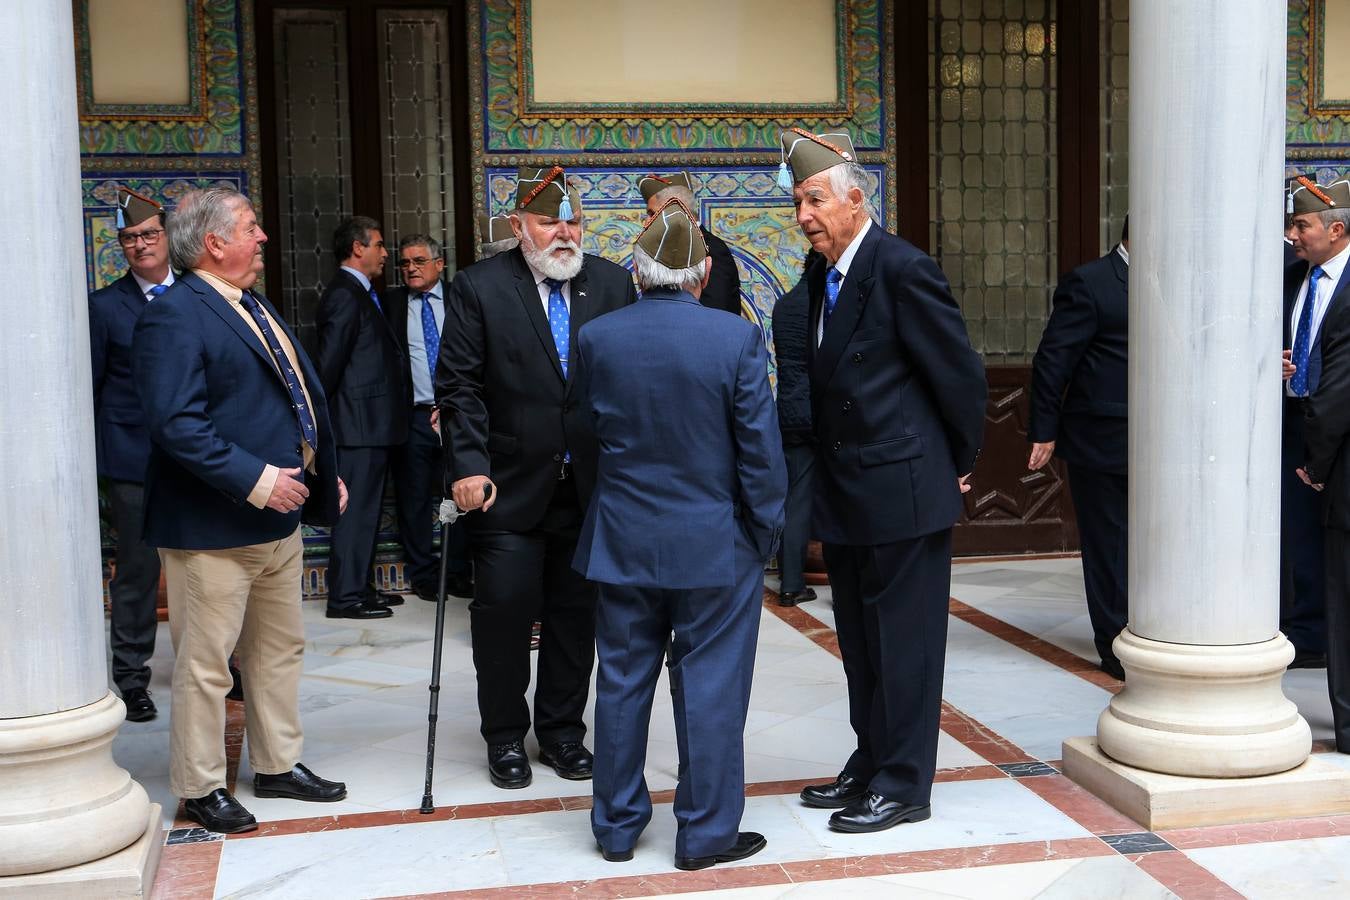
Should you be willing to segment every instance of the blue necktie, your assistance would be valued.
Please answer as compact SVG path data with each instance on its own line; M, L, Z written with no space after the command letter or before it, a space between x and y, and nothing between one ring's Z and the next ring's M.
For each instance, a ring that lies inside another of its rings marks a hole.
M299 381L299 377L291 365L273 329L255 297L246 290L242 295L240 302L253 318L269 347L286 383L304 439L312 449L317 448L317 433L312 411L307 407L304 394Z
M546 277L545 282L549 288L548 318L553 338L560 362L563 375L566 379L568 372L568 359L570 344L570 314L560 288L564 282Z
M828 326L828 322L835 308L841 288L841 284L844 276L835 267L829 267L825 288L826 292L826 297L823 316L822 330Z
M1296 366L1296 370L1290 381L1290 390L1295 396L1306 397L1310 391L1308 366L1311 348L1311 338L1313 311L1316 301L1316 294L1319 279L1325 274L1321 266L1315 266L1311 269L1308 287L1298 323L1290 361Z
M157 284L148 289L148 293L151 295L151 299L156 298L163 294L168 289L168 285Z
M369 289L369 295L378 311L382 312L382 308L376 292L373 287Z
M435 380L435 373L439 347L439 332L436 324L435 315L430 303L431 294L425 292L420 294L421 308L421 320L426 360L433 384Z

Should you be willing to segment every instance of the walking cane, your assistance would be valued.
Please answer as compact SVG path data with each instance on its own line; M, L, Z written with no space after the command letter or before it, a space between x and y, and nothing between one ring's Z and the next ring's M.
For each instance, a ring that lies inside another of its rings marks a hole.
M421 815L434 813L432 790L433 773L443 640L443 635L447 589L448 541L447 530L464 512L459 509L451 498L445 497L440 506L438 516L441 528L441 558L439 574L432 669L429 691L430 695L426 766L424 792L420 808ZM493 484L489 482L484 485L484 504L492 495Z

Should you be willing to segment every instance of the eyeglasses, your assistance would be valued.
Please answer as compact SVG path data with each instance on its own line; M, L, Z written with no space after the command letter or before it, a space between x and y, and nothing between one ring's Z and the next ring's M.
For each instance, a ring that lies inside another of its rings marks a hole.
M136 234L119 234L117 238L120 245L126 248L134 247L138 241L143 241L147 247L157 244L160 238L164 233L164 229L157 228Z
M397 265L401 268L407 268L411 267L420 268L425 266L434 261L434 259L426 257L415 257L408 259L400 259Z

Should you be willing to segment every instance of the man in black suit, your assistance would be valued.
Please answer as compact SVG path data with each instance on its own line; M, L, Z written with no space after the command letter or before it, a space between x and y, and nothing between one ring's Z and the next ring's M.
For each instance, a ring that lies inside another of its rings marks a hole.
M129 722L154 720L158 711L148 692L157 625L156 604L161 564L156 550L143 540L143 487L150 443L131 371L132 331L146 305L167 290L174 280L165 233L165 215L160 203L125 188L118 188L117 239L127 259L128 271L123 277L89 296L89 311L98 475L104 480L117 536L116 567L110 586L110 638L113 678L121 694Z
M870 832L927 819L936 762L950 587L951 535L982 438L987 388L982 361L970 345L962 315L938 266L930 257L873 222L866 198L870 182L846 133L816 135L796 127L783 133L785 166L790 166L797 223L822 258L808 272L811 392L817 451L813 529L824 548L857 748L833 783L805 787L800 795L806 805L836 809L829 826L843 832Z
M1300 371L1320 369L1320 376L1304 402L1305 464L1295 472L1303 483L1324 494L1327 666L1336 748L1340 753L1350 753L1350 470L1350 304L1346 300L1347 263L1350 259L1350 181L1340 181L1330 185L1306 187L1295 199L1294 244L1306 273L1296 295L1292 360L1296 369L1287 386L1295 398L1310 380L1300 377ZM1310 359L1320 329L1320 350L1315 367ZM1317 321L1319 309L1323 312L1319 330Z
M379 596L368 586L390 451L408 438L407 365L395 333L382 311L372 280L381 275L387 255L379 223L364 215L345 219L334 232L333 249L341 268L322 294L316 314L318 371L328 402L337 448L339 474L350 490L349 510L332 528L327 576L328 595L326 615L330 618L374 619L392 615L389 605L403 602L400 596Z
M399 239L398 260L404 284L385 293L382 304L408 368L406 403L410 406L408 440L395 451L392 463L399 533L405 556L405 578L419 597L434 602L437 598L440 560L433 546L437 504L443 490L444 465L439 428L439 413L434 404L434 374L445 317L443 273L445 266L441 244L428 235L412 234ZM465 524L461 522L445 526L442 551L447 554L447 589L450 594L467 598L472 596L472 580L468 562Z
M726 311L739 316L742 308L738 267L728 245L721 239L710 232L699 222L699 230L704 240L709 257L713 261L711 280L699 298L702 305ZM682 172L648 175L639 180L639 188L644 198L649 216L653 215L672 199L678 200L697 217L699 208L692 190L692 181L688 173Z
M1103 257L1072 270L1062 278L1054 294L1052 311L1033 361L1028 439L1032 444L1027 468L1038 471L1056 455L1068 464L1069 483L1081 537L1082 561L1088 610L1103 671L1119 679L1125 676L1111 644L1126 626L1128 613L1127 574L1127 476L1128 218L1119 244Z
M594 758L582 743L586 728L582 720L594 657L594 586L570 568L581 524L595 479L596 451L582 424L568 353L582 324L636 300L632 279L624 268L581 251L582 221L579 195L567 189L562 166L520 169L516 212L510 217L521 246L460 270L452 280L435 385L453 499L461 510L483 510L468 518L476 584L470 615L482 734L488 746L489 778L500 788L523 788L533 779L523 740L532 723L525 696L529 681L531 623L542 621L533 724L542 762L567 779L589 779Z

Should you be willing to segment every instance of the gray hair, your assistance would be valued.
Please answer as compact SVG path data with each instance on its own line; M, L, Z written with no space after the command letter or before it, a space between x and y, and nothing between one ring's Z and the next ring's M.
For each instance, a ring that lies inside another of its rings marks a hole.
M877 221L878 217L870 199L872 187L868 173L857 162L844 162L831 167L828 171L832 191L838 199L845 199L850 188L857 188L863 197L863 209L872 220Z
M1350 208L1337 207L1320 211L1318 214L1324 226L1328 228L1335 222L1341 222L1347 235L1350 236Z
M225 242L232 240L236 215L241 206L251 206L249 199L237 190L223 186L189 191L180 200L167 220L166 228L171 260L174 268L179 271L187 271L197 266L206 253L205 240L207 234L213 234Z
M652 198L656 203L658 209L673 198L677 200L684 205L691 215L695 217L695 224L699 224L696 198L691 190L681 185L671 185L655 193Z
M480 255L479 259L486 259L503 252L511 250L519 245L519 238L512 237L490 242L484 242L479 245Z
M440 243L428 235L415 233L407 235L400 239L398 246L399 253L412 247L425 245L432 259L441 259L443 255L443 249Z
M655 287L672 286L692 293L702 286L706 270L707 258L694 266L688 268L672 269L656 261L641 246L633 245L633 266L639 287L644 291Z

